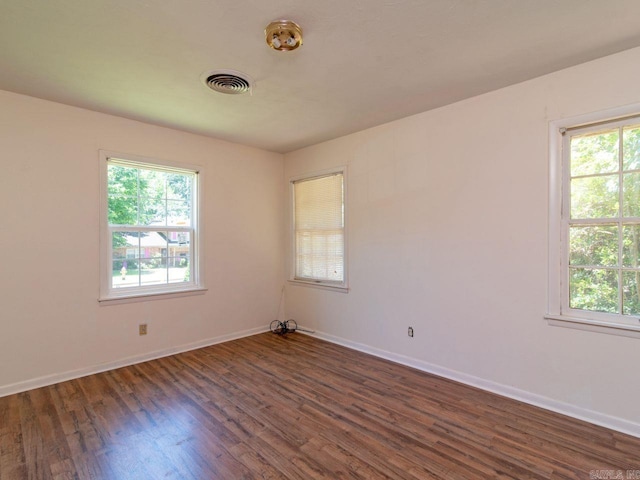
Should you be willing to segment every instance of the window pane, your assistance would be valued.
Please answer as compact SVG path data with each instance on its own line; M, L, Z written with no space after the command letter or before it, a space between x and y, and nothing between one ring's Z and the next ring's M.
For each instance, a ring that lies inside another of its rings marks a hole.
M597 225L593 226L571 226L569 232L570 254L570 265L617 266L618 262L618 227L614 225Z
M612 313L619 313L618 304L618 284L617 271L613 270L580 268L570 268L570 308Z
M138 221L138 201L137 197L133 197L118 195L108 196L108 221L109 225L136 225Z
M140 261L140 282L142 286L148 285L167 284L167 261L166 257L154 257L156 258L146 259Z
M166 256L167 250L167 231L155 231L153 232L130 232L131 238L137 240L139 237L140 245L140 257L146 259L158 258L159 257Z
M108 175L107 186L107 191L109 196L114 195L118 195L136 198L138 195L138 169L136 168L110 164L107 171Z
M167 199L182 200L191 204L192 185L193 175L173 174L169 174L167 177Z
M129 259L120 259L112 261L112 288L135 287L139 286L139 278L138 261Z
M190 259L191 255L190 232L162 231L149 232L114 232L113 237L113 287L155 285L170 283L190 282L191 278ZM126 271L122 273L122 267L125 267Z
M133 248L137 248L137 238L134 244L129 239L126 232L112 232L112 253L114 259L127 258L127 249Z
M623 175L623 216L630 217L636 217L640 216L640 173L628 173Z
M618 188L619 179L618 175L601 176L571 179L571 218L606 218L618 216L619 207Z
M190 204L188 202L181 200L167 200L167 219L168 225L190 226L191 212Z
M624 170L633 170L640 169L640 126L637 125L624 128L623 133L623 166Z
M625 267L640 267L640 225L625 225L623 228L623 242L622 265Z
M187 232L177 232L168 232L168 255L167 262L169 270L168 274L169 282L171 283L186 282L190 281L190 234Z
M630 315L640 315L640 292L638 287L640 283L640 271L623 271L623 314Z
M170 283L190 282L190 270L189 255L184 255L186 256L170 257L168 259L169 270L168 274L169 282Z
M134 232L113 232L112 237L113 266L112 277L112 287L127 287L173 283L189 282L191 278L190 258L191 254L191 233L181 231L140 231Z
M344 240L342 232L317 232L304 231L296 233L296 238L297 255L296 262L296 277L314 279L334 281L342 281L344 277Z
M140 199L140 210L139 225L147 226L154 225L159 225L166 226L166 208L164 199L157 199L144 197Z
M141 169L139 171L139 181L140 195L157 199L162 199L166 198L166 191L167 173L153 170Z
M175 255L175 252L184 253L188 253L189 249L190 239L190 232L174 231L169 231L167 234L167 239L169 244L170 252L169 256Z
M138 260L139 254L138 237L130 232L112 232L112 270L111 274L112 284L112 288L130 287L139 285L138 270Z
M619 134L617 129L613 130L580 136L574 136L571 140L571 163L570 161L571 176L589 175L601 173L615 172L618 171L618 162Z
M129 232L112 232L112 261L111 284L112 288L116 288L138 286L138 266L137 259L139 255L138 241L137 237L129 235Z
M138 169L116 165L108 165L108 172L107 188L108 192L108 221L110 225L127 225L136 224L138 219Z

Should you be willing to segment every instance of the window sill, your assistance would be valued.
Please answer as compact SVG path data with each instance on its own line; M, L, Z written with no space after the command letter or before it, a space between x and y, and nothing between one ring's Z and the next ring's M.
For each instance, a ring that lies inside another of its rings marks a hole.
M307 287L315 288L338 292L343 293L349 293L349 286L343 286L333 285L325 283L320 283L311 281L307 281L296 279L289 279L288 282L292 285Z
M177 298L196 295L202 295L209 289L203 288L191 288L184 290L178 290L166 292L146 293L137 293L106 297L101 297L97 300L101 306L114 305L128 303L141 302L164 299Z
M640 325L634 325L601 321L560 315L551 315L549 314L544 317L550 326L555 326L607 334L635 338L640 338Z

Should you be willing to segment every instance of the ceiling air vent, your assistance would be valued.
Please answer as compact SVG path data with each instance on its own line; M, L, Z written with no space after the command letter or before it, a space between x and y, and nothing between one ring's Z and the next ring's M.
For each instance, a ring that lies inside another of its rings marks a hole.
M218 70L205 74L202 78L205 84L214 91L226 94L243 94L252 91L252 80L245 74L230 70Z

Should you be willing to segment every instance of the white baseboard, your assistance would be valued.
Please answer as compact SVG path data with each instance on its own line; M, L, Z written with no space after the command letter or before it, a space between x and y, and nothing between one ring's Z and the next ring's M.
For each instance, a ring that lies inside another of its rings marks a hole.
M582 420L640 438L640 424L635 422L589 410L516 388L501 384L410 357L376 348L322 332L299 330L302 333L397 363L494 393L542 408ZM0 397L9 395L127 366L237 339L254 335L268 331L266 326L216 337L162 350L156 351L90 367L40 377L0 387Z
M494 393L545 409L601 426L640 438L640 423L635 422L586 409L513 387L488 380L410 357L383 350L325 333L311 330L306 331L301 332L327 341L426 372Z
M102 372L136 364L172 355L254 335L268 331L268 327L260 327L256 328L237 332L178 346L134 356L119 360L61 373L48 375L4 386L0 386L0 397L22 392Z

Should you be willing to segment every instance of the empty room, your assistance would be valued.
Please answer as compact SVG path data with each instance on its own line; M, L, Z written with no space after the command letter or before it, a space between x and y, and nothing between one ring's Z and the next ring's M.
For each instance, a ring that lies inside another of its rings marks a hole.
M0 479L488 479L640 479L640 269L640 2L633 0L350 0L340 1L247 0L1 0L0 19Z

